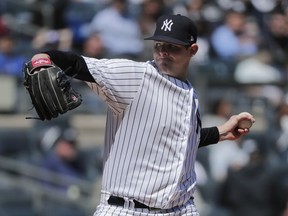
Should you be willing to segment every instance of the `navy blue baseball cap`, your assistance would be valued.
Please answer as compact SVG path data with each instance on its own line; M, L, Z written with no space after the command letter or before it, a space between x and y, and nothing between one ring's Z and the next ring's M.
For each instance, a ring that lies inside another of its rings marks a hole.
M156 23L156 29L153 36L144 39L147 40L151 40L162 41L176 44L181 45L191 45L192 43L196 43L197 39L197 29L195 24L192 20L185 16L179 14L177 15L164 15L158 18L158 19Z

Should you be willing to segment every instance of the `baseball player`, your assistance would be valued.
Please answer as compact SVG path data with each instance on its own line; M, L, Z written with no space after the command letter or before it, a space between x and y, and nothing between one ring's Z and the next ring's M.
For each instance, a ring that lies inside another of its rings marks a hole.
M234 140L249 132L248 128L241 129L237 127L238 122L244 119L254 122L255 120L251 114L231 116L229 120L222 125L209 128L201 128L201 123L199 103L195 89L187 79L189 62L198 51L197 38L197 30L193 22L185 16L177 15L164 15L158 19L154 35L146 39L154 41L153 60L146 62L137 62L126 59L98 59L81 56L71 52L51 51L35 54L30 61L50 61L64 70L71 66L76 78L85 81L90 87L108 106L104 153L104 166L101 195L101 201L93 216L115 215L133 215L138 216L149 215L168 216L199 215L193 200L193 195L196 185L196 176L194 166L198 147L229 139Z

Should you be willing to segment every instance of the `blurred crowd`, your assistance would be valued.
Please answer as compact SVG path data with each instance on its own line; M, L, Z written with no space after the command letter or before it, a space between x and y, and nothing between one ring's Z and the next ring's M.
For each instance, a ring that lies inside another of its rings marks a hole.
M191 81L198 89L202 102L203 126L219 124L238 111L250 111L256 118L256 129L247 137L236 142L224 142L216 146L207 147L199 150L197 162L198 181L199 189L197 195L200 212L205 216L288 216L288 98L287 94L288 56L288 0L96 0L22 0L1 0L0 5L0 82L6 77L12 77L16 80L17 92L15 107L8 109L0 104L0 112L11 114L22 112L19 108L23 102L22 73L23 63L29 60L34 53L49 49L57 49L65 51L74 51L82 55L98 58L127 58L139 61L146 61L152 59L152 43L142 39L153 34L156 20L159 16L169 13L185 15L193 19L198 28L198 39L199 51L191 62ZM76 83L82 88L86 98L86 107L82 108L82 112L104 113L105 108L82 84ZM70 161L63 166L58 165L56 170L75 176L84 174L78 173L80 165ZM72 152L75 145L63 139L65 151ZM51 156L50 152L45 161L50 168L55 164L55 156ZM68 164L73 166L69 168L64 167ZM0 91L8 91L6 87Z
M125 57L145 61L151 58L151 43L143 41L144 37L153 34L155 22L158 17L166 13L183 14L193 19L198 27L200 51L193 61L197 64L206 64L214 60L222 61L234 69L234 79L241 83L270 82L281 81L286 78L287 62L287 2L283 0L216 0L212 1L202 0L183 0L179 1L169 0L104 0L100 1L78 0L26 0L21 3L13 1L4 1L0 4L1 64L1 71L21 76L18 64L23 62L23 57L29 58L32 53L47 49L56 48L62 50L73 50L87 56L112 58Z

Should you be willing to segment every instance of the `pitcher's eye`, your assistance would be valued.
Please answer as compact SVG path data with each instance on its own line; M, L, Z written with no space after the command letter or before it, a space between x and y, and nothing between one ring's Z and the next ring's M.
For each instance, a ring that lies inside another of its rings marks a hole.
M169 52L175 52L173 53L178 52L181 50L181 49L182 48L173 44L167 44L167 50L171 51Z
M171 44L155 43L154 46L154 50L158 52L176 53L180 52L182 47L180 46L179 46L172 44Z

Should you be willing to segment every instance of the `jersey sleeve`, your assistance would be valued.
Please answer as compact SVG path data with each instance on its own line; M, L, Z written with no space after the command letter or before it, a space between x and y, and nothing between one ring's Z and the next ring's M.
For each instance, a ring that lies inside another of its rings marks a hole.
M147 69L147 63L141 62L137 62L125 59L97 59L93 58L83 57L86 63L87 67L95 82L87 83L92 90L104 101L105 101L112 110L114 112L118 113L123 111L131 102L134 98L138 91L140 86L143 81L144 74Z

